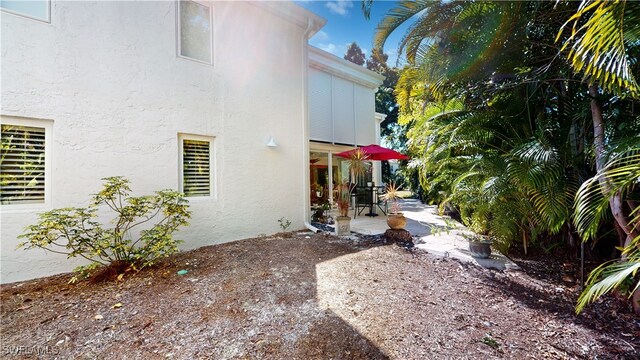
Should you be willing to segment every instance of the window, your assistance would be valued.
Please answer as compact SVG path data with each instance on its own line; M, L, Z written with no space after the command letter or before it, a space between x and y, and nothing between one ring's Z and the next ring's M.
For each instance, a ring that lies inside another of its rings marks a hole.
M188 197L209 197L213 195L212 176L212 138L202 136L188 135L180 136L181 152L181 191Z
M31 126L23 125L25 121L15 124L2 123L1 128L0 173L0 203L4 205L11 204L32 204L45 203L47 181L49 181L46 175L48 156L45 151L47 144L47 127Z
M4 11L11 13L46 22L50 22L50 4L49 0L32 0L28 1L24 0L0 0L0 7Z
M178 2L178 53L180 56L210 64L212 64L212 11L210 7L195 1L182 0Z

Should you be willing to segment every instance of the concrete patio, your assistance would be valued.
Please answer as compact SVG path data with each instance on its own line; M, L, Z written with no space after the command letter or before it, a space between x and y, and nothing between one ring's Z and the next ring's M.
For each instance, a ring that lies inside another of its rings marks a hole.
M488 268L500 270L511 270L518 269L518 266L505 256L494 249L490 259L480 259L472 257L468 249L468 241L461 235L466 233L471 235L471 231L458 222L448 217L439 215L436 206L422 204L419 200L411 199L403 199L400 204L407 221L406 230L410 232L412 236L420 238L416 241L416 247L434 255L442 257L449 257ZM352 209L348 215L352 217L351 224L351 231L362 235L374 235L383 234L388 228L385 215L378 210L379 216L373 217L365 216L364 212L354 218Z

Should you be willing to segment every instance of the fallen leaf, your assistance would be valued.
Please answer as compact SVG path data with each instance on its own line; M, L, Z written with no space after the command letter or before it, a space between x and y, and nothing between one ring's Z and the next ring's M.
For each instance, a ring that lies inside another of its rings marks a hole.
M114 304L111 308L114 309L119 308L123 306L122 303L118 303Z

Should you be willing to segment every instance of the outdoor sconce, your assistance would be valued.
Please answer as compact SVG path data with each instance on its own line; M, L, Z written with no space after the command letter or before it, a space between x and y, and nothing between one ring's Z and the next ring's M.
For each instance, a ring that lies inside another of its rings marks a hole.
M269 147L274 148L278 146L273 137L274 136L270 136L269 140L266 145Z

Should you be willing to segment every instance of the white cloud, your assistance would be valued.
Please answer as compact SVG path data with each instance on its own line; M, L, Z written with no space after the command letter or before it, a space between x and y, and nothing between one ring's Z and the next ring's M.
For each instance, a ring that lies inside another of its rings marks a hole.
M342 56L342 54L340 54L339 46L336 45L332 43L327 43L329 44L318 44L318 48L319 48L324 51L331 53L337 56Z
M326 32L322 31L318 31L314 36L314 40L321 41L325 41L329 40L330 37L329 36Z
M353 7L353 5L352 1L342 0L339 0L335 1L328 1L325 5L330 11L332 13L337 14L343 16L347 16L349 11L349 9Z

